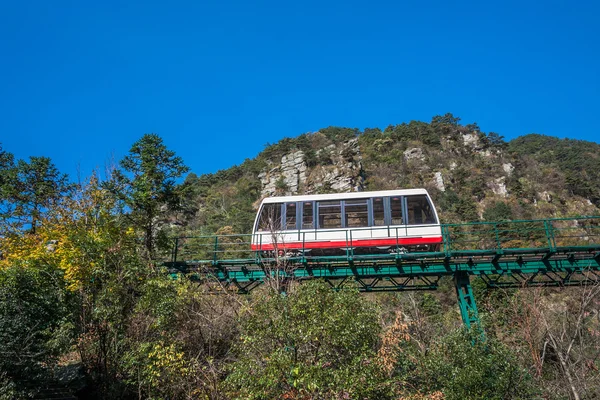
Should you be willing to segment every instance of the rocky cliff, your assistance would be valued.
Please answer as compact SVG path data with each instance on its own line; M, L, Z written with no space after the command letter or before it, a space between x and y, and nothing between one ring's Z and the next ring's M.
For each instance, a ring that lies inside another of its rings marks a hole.
M308 167L306 155L302 150L295 150L282 156L278 163L269 160L265 169L258 174L261 185L261 196L264 197L283 194L288 195L303 193L343 192L358 191L363 190L362 163L358 138L354 138L340 143L333 143L321 149L315 151L316 157L321 160L327 160L320 164Z

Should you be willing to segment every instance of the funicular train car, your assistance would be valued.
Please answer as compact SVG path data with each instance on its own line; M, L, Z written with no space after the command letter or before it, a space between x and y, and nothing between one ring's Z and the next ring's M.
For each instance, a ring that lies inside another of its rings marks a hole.
M265 253L304 254L308 255L337 254L350 250L354 253L408 252L421 251L436 251L442 242L441 226L433 202L425 189L398 190L276 197L265 198L262 202L255 220L252 238L252 250Z

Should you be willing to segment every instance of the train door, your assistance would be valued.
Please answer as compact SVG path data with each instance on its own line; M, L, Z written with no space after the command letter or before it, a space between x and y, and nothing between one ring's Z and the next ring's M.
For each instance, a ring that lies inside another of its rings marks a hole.
M282 204L282 231L279 238L280 242L284 248L288 248L292 245L291 247L296 247L295 243L296 244L299 240L298 219L298 202L287 202Z
M360 246L361 241L367 240L371 238L370 217L370 207L371 209L370 199L365 198L361 199L343 200L344 227L348 230L348 239L350 247Z
M385 197L377 197L371 199L371 228L370 233L372 238L388 238L389 236L388 218L389 208L389 198Z
M299 242L304 244L316 241L316 223L315 225L316 217L315 202L311 201L307 201L305 202L299 202L298 204L299 208L298 213L299 211Z
M407 229L407 237L433 237L440 236L440 229L436 214L430 199L427 195L414 195L405 197L404 207L408 226Z
M389 220L390 230L389 235L390 239L397 240L408 235L406 217L403 206L405 197L403 196L393 196L389 198Z
M317 221L316 219L317 229L315 233L317 242L338 242L346 240L346 232L343 228L343 202L340 200L328 200L326 201L319 201L315 202Z

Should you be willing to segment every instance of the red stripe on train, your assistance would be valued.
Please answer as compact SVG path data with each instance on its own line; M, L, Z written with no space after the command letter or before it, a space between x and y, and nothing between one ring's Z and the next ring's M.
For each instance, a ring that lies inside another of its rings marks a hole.
M383 246L408 245L441 244L443 240L441 236L439 237L429 237L425 238L421 237L415 238L400 238L397 240L394 238L361 240L354 240L350 243L345 241L325 241L305 242L303 247L303 242L289 242L277 244L277 248L282 250L289 249L318 249L331 248L354 247L372 247ZM275 246L269 243L260 245L254 244L250 245L253 251L264 250L274 250Z

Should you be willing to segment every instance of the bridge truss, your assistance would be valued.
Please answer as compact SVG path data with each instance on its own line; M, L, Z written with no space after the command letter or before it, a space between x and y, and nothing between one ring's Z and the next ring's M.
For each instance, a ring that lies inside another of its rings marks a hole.
M192 273L197 279L207 282L220 282L220 287L245 294L271 279L290 280L323 279L336 289L353 281L361 291L368 292L419 290L435 290L443 276L452 276L463 323L468 327L478 322L478 312L471 284L471 277L480 277L488 288L516 288L538 286L574 286L600 282L600 216L587 217L442 225L443 244L440 251L408 253L398 245L381 254L360 254L349 239L343 254L323 256L310 256L308 252L287 253L284 244L280 244L281 249L268 256L250 250L251 235L226 235L183 237L176 238L170 259L166 264L174 272Z

